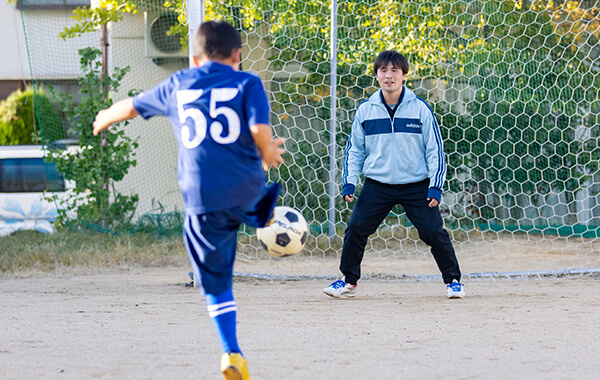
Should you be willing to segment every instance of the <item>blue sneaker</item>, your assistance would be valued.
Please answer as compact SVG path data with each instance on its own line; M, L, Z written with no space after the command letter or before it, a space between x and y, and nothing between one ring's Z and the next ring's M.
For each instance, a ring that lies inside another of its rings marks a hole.
M465 295L464 289L464 285L455 279L453 282L447 285L447 294L448 298L463 298Z
M323 292L327 295L331 297L338 298L351 298L356 296L357 285L351 285L347 283L343 280L339 280L334 282L324 289L323 288Z

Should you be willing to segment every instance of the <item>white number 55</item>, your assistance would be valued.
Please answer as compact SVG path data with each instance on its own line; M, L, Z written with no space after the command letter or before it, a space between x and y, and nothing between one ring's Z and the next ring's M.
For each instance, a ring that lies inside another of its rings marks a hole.
M217 102L225 102L235 98L239 91L238 89L230 88L217 88L211 90L210 97L209 110L210 116L214 121L210 124L210 135L214 141L220 144L229 144L235 142L238 138L240 134L240 120L238 115L232 108L224 106L217 108ZM204 90L200 89L196 90L179 90L176 94L178 114L180 123L184 124L188 118L192 119L194 126L195 137L190 140L190 128L184 125L181 130L181 136L183 145L188 149L192 149L200 145L206 136L207 130L207 118L198 108L192 107L184 109L184 105L191 103L198 99L202 94ZM225 116L229 130L227 135L222 136L224 128L221 122L215 120L220 115Z

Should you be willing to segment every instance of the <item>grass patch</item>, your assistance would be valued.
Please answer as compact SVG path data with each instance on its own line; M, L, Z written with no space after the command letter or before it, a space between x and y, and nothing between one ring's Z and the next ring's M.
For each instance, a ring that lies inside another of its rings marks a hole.
M158 267L189 265L181 235L160 238L156 234L142 233L116 235L96 233L76 232L67 230L50 235L32 231L21 231L5 237L0 237L0 274L15 274L33 272L46 272L64 268L87 269L101 269L113 267Z

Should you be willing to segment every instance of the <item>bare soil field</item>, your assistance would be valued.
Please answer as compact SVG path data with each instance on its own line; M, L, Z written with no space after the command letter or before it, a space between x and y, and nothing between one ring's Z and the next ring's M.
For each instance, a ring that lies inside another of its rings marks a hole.
M238 334L253 380L377 379L598 379L600 352L600 280L598 276L528 280L465 280L466 299L448 300L441 281L397 280L364 280L359 283L359 295L354 299L335 300L321 293L328 280L263 280L247 277L235 277L234 290L238 304ZM105 271L62 271L2 277L0 298L0 379L219 379L220 349L198 288L186 287L188 267L110 269ZM241 257L237 271L267 273L274 268L293 267L294 274L309 266L321 266L324 275L335 274L336 260L319 264L295 260L257 264L246 262ZM365 260L366 271L393 272L398 263L383 262L383 258L372 257ZM409 261L408 272L436 273L430 259ZM458 253L465 273L477 269L477 261Z

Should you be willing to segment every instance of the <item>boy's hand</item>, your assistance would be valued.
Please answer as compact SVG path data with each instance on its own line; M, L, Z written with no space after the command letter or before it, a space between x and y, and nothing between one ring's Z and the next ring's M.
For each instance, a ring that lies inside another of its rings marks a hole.
M344 200L347 202L352 202L354 200L354 196L350 194L348 194L344 196Z
M283 137L278 137L271 140L269 149L263 153L263 167L266 172L270 167L276 168L279 164L284 162L284 159L280 156L285 153L285 149L282 146L286 139Z
M429 202L429 207L432 208L436 207L439 203L435 198L430 198L426 199L431 202Z
M127 98L113 104L113 105L106 109L99 111L93 124L93 134L96 136L103 130L107 129L112 123L118 122L130 119L138 115L138 114L133 105L133 98Z
M93 126L94 127L93 132L94 136L97 136L101 131L106 129L112 124L111 122L107 117L107 110L100 110L96 116Z

